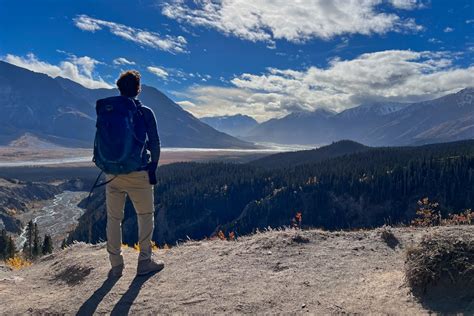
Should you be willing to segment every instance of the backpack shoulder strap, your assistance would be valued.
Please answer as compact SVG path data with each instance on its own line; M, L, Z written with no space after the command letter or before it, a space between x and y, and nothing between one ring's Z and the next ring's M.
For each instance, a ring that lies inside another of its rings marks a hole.
M142 118L144 124L146 129L148 130L147 122L146 121L144 111L144 107L140 100L138 99L131 99L134 103L136 105L137 111Z

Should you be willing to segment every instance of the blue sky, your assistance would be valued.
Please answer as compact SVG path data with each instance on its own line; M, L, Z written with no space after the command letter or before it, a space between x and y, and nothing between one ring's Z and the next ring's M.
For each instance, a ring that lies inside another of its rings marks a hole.
M144 83L157 87L197 116L206 116L241 113L251 115L261 121L296 111L323 108L338 111L368 102L381 101L417 101L436 97L474 84L474 3L470 0L356 0L312 1L253 0L143 1L19 1L0 0L0 59L53 76L64 76L90 87L111 87L121 70L133 68L141 71Z

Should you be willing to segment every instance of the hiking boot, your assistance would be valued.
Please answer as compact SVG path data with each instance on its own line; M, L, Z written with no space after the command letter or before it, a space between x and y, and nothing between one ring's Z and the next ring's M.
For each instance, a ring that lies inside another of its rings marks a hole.
M161 271L164 267L164 262L162 261L155 261L151 259L146 259L148 260L142 260L138 262L137 271L137 276L141 276Z
M109 278L120 278L122 276L124 267L124 264L119 264L119 265L112 267L109 272L108 275Z

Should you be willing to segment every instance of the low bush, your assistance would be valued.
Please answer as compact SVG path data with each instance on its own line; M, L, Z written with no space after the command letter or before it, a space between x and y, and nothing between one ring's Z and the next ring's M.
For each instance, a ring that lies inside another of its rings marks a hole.
M31 261L25 259L19 256L15 256L15 257L10 258L5 261L6 265L12 269L17 270L27 267L31 265Z
M455 232L443 235L441 234L436 234L425 236L417 246L409 248L406 253L405 276L408 283L414 293L423 294L432 287L438 286L449 286L470 296L474 295L474 235L470 233Z

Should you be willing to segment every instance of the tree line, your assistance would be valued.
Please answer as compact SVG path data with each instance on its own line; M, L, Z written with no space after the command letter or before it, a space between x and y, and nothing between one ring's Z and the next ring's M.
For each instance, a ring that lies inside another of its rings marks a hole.
M41 239L37 223L33 223L33 221L29 221L26 227L25 236L26 239L22 251L23 257L28 260L33 260L38 258L44 255L49 254L53 252L53 244L52 237L46 233ZM5 229L2 229L0 237L0 259L5 260L10 258L14 258L17 254L18 250L12 237L8 235Z
M210 163L179 163L160 167L158 173L158 184L155 188L155 208L156 224L153 238L160 244L171 243L181 239L199 239L208 237L221 229L226 233L233 231L239 234L245 234L259 228L289 225L296 213L301 213L303 226L330 229L373 227L389 223L409 223L416 216L417 200L426 197L441 204L440 210L443 214L459 212L474 207L474 141L418 147L378 148L316 162L312 162L280 168L267 168L250 164ZM69 241L76 240L90 242L105 240L106 211L104 191L98 191L92 198L89 208L79 221L79 225L69 237ZM123 227L124 242L132 244L137 240L136 215L129 200L126 205Z

